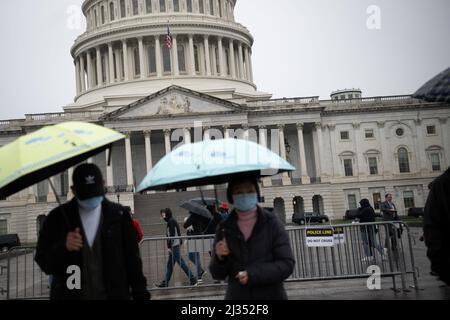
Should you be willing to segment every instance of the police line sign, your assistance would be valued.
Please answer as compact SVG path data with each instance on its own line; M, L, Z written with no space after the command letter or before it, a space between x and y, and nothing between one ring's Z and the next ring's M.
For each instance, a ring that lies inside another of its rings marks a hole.
M334 232L333 228L314 228L312 229L307 229L306 232L306 243L308 247L332 247L334 244Z

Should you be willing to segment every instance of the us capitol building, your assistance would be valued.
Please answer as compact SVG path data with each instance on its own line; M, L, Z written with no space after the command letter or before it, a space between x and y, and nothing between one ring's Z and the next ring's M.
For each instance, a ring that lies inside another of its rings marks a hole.
M67 105L61 113L27 114L24 119L0 120L0 145L5 145L20 136L45 126L65 121L86 121L96 123L126 133L126 139L113 145L111 166L107 166L107 153L102 153L88 160L99 165L103 172L111 200L133 206L147 236L160 233L159 208L172 207L180 220L188 213L176 207L179 200L200 196L195 188L179 192L163 192L138 195L132 192L153 165L179 144L223 137L250 139L277 151L298 169L294 172L263 179L264 207L272 207L284 222L291 223L293 212L321 212L335 219L342 219L346 210L356 208L361 198L368 198L377 210L386 193L392 193L401 215L405 215L409 207L423 207L428 193L427 185L450 165L450 105L423 102L407 96L364 97L360 89L347 89L333 92L329 100L321 100L317 97L273 99L271 94L258 91L253 79L252 56L253 37L245 27L235 21L234 14L236 0L85 0L82 7L87 23L87 31L77 38L71 50L76 78L76 95L72 104ZM0 199L0 233L18 233L23 242L35 242L40 218L57 205L55 196L49 189L48 182L44 181L6 199ZM63 201L72 197L69 186L73 169L52 178ZM168 48L166 41L169 26L173 36L172 47Z

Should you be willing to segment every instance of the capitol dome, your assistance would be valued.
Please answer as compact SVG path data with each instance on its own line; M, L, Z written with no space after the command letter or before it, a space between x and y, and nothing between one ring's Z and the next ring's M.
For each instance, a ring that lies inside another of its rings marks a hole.
M66 111L77 109L104 109L110 107L125 105L171 86L175 85L235 102L244 99L261 99L270 98L270 94L258 92L253 80L252 57L253 37L245 27L235 21L234 14L236 0L85 0L82 9L87 21L87 31L77 38L71 50L76 70L76 96L73 104L65 107ZM171 50L167 44L167 36L170 30L173 39Z

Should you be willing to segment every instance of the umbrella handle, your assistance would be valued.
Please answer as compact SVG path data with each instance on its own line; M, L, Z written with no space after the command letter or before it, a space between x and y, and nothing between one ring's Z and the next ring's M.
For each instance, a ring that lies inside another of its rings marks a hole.
M62 206L61 200L60 199L52 182L50 178L49 177L48 181L51 188L61 209L64 219L69 230L70 230L70 224L67 216Z

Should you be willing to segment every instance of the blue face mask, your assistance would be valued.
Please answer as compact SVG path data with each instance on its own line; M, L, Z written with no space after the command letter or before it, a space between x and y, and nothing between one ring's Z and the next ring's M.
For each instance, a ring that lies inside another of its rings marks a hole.
M243 194L233 195L233 203L234 207L240 211L244 211L242 212L248 211L255 208L257 206L258 202L258 198L257 193L251 193L247 194Z
M104 198L103 196L98 196L100 197L95 197L83 200L81 200L77 199L77 200L79 207L80 207L85 210L92 210L98 207L102 202Z

